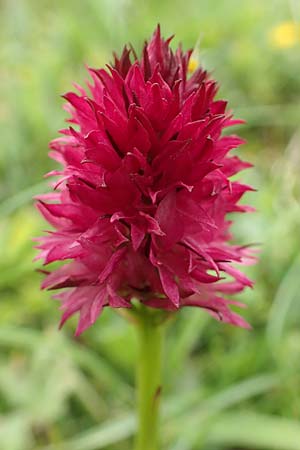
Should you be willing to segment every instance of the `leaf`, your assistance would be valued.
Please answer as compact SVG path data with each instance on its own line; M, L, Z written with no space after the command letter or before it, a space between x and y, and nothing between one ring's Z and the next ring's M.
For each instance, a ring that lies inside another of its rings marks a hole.
M188 408L187 413L183 416L179 415L177 420L168 423L169 428L168 433L171 436L176 436L178 448L183 448L192 449L194 444L201 442L207 438L207 434L209 429L209 425L214 421L217 415L228 408L238 404L253 397L267 392L279 384L279 378L271 374L267 374L251 378L242 382L236 384L226 389L203 401L197 406ZM182 422L186 423L184 427L179 426ZM185 447L188 443L189 445Z
M181 316L179 319L179 326L180 328L176 336L176 346L173 341L170 344L168 351L168 365L167 369L171 371L177 370L178 368L183 366L184 362L191 352L196 342L199 342L202 333L210 317L201 311L193 311L189 310L187 311L182 311Z
M20 413L15 414L10 414L4 417L0 417L0 438L1 448L8 450L30 450L32 443L32 441L29 429L29 423L27 417Z
M76 436L72 439L59 444L51 445L42 448L39 450L59 450L60 448L64 450L93 450L105 448L109 445L119 442L133 435L136 427L134 418L132 415L128 415L116 420L111 420L103 425Z
M298 421L275 416L266 415L248 411L240 411L236 413L227 413L216 419L209 429L208 444L229 448L234 447L251 449L272 450L300 450L300 425Z
M8 198L0 203L0 217L4 217L13 213L14 211L28 203L31 203L33 196L49 190L48 182L42 182L29 187L26 189L21 190L10 198Z
M86 370L91 374L95 376L103 385L108 386L114 385L114 389L119 389L124 391L124 387L131 391L130 388L115 368L110 364L108 360L104 358L97 353L85 347L80 347L76 342L70 341L66 335L62 332L59 334L63 337L60 343L60 349L65 348L66 353L70 352L73 360L80 367ZM23 348L30 351L37 347L41 338L41 333L33 329L9 326L4 326L0 328L0 345L11 346L19 348ZM128 395L131 395L129 391Z
M182 402L183 395L179 396L180 401L175 397L167 402L164 409L163 416L164 421L171 430L171 435L178 437L178 431L181 435L185 431L190 419L193 418L193 429L199 430L199 420L215 414L228 407L271 389L278 381L273 375L263 375L255 377L233 386L205 401L197 408L191 411L190 406L194 403L197 398L197 391L192 393L187 394L186 402ZM108 445L115 444L132 436L136 429L136 423L133 415L129 414L127 416L117 419L111 420L101 426L80 434L69 440L60 443L62 450L96 450L104 448ZM50 445L42 448L39 450L58 450L57 444L54 446ZM183 422L186 424L184 428L181 426ZM169 427L170 423L173 426Z
M300 256L299 254L283 278L277 290L269 316L269 319L267 324L266 333L267 339L272 349L277 347L281 342L284 329L288 321L288 317L294 302L299 300L300 285L299 281L300 265ZM293 316L295 312L295 308L293 308Z

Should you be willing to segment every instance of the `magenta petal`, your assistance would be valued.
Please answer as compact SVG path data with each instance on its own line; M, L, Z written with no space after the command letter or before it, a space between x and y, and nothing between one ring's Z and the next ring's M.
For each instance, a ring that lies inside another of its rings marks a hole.
M122 247L115 251L100 274L98 278L98 283L102 283L110 276L112 272L120 261L123 255L126 253L127 249L126 247Z
M184 300L184 306L197 306L201 308L206 309L209 314L216 319L233 325L249 329L250 325L240 316L230 310L229 306L230 302L220 297L216 297L206 300L196 295L191 297Z
M66 320L74 314L78 312L80 313L79 323L76 332L76 337L93 324L101 312L106 302L106 292L104 287L88 286L86 287L76 288L68 292L65 292L61 297L62 305L61 307L64 311L60 324L61 328Z
M131 304L126 300L116 293L113 288L112 288L109 284L107 289L109 294L109 305L114 308L130 308L131 306Z
M133 248L136 252L137 251L141 244L145 236L145 231L144 231L137 226L133 224L132 226L131 224L131 236Z
M159 272L161 281L164 291L164 292L170 300L171 300L175 307L179 307L179 292L178 287L174 279L174 275L167 269L164 267L158 267Z
M100 314L107 301L107 293L105 287L102 287L96 295L92 303L90 310L90 319L92 325L96 320Z
M221 263L220 266L220 268L237 280L239 282L245 286L253 287L253 282L240 271L226 263Z
M157 221L162 231L164 232L165 236L162 240L164 245L170 246L177 242L181 239L183 235L183 231L184 223L179 219L177 211L177 198L175 192L171 192L161 201L157 209L155 218Z

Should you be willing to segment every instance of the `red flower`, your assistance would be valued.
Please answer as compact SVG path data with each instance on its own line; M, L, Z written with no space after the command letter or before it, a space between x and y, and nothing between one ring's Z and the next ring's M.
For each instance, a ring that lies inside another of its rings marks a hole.
M186 76L191 51L183 53L180 47L175 53L168 47L171 39L163 40L158 27L149 43L144 46L142 58L138 60L134 50L125 47L120 58L115 56L114 64L106 69L88 69L94 83L88 83L90 94L77 85L78 93L70 92L63 96L68 102L66 109L71 115L69 122L75 126L61 131L63 136L51 142L51 157L63 165L63 170L49 173L60 177L53 193L39 197L38 208L55 230L40 239L40 256L46 265L57 260L66 260L66 264L46 276L41 287L49 289L69 288L55 296L61 300L63 313L61 325L76 312L80 313L77 335L93 324L105 306L130 308L134 297L150 307L176 310L184 306L197 306L206 310L217 319L246 328L246 322L228 307L235 302L222 296L239 292L253 283L231 263L245 263L249 258L246 248L229 244L230 239L228 213L249 211L249 207L237 204L243 194L252 188L228 178L251 165L234 156L228 156L230 150L242 144L243 140L234 135L221 137L222 129L241 122L226 112L226 101L214 100L218 85L200 67L190 77Z

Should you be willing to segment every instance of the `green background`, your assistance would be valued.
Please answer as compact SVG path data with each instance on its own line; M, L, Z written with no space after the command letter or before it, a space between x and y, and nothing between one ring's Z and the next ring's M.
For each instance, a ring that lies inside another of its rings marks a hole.
M125 42L130 42L139 49L160 21L164 37L175 33L174 45L181 41L186 49L197 44L199 60L220 83L222 97L226 98L237 116L248 120L237 132L249 141L240 151L240 155L254 164L255 168L242 174L242 180L253 184L257 191L248 195L247 200L258 208L256 213L236 216L234 227L238 242L260 244L260 263L246 270L256 282L255 288L238 297L249 305L243 313L254 329L250 332L218 323L199 310L183 310L169 328L165 354L163 429L163 448L170 450L268 449L300 450L300 206L299 202L300 186L300 42L288 48L277 48L269 37L275 27L285 21L300 21L300 1L228 0L224 1L134 0L2 0L0 4L0 128L1 134L0 169L0 243L0 448L7 450L99 450L127 450L132 449L134 393L135 336L128 324L112 311L106 310L95 326L78 339L74 339L75 320L71 320L61 332L56 331L59 318L58 304L38 288L42 277L35 270L40 264L31 262L34 256L32 237L40 235L47 226L37 214L32 204L32 196L48 189L42 175L56 166L47 156L47 144L64 125L65 115L59 95L71 89L73 80L83 84L87 77L84 64L99 67L110 61L112 50L120 51Z

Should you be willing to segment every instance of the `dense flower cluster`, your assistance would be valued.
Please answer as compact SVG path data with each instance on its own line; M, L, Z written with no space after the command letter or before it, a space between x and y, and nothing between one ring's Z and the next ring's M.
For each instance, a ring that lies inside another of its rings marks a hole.
M244 141L235 135L221 136L223 129L242 122L234 119L226 110L226 101L214 100L218 86L201 67L188 77L188 67L191 51L185 53L179 47L174 54L169 45L171 39L163 40L158 27L149 43L145 44L140 61L132 48L125 47L120 58L115 56L113 64L105 69L88 69L93 81L87 85L91 93L76 85L79 93L70 92L63 96L68 102L66 109L71 115L70 123L75 126L61 131L63 136L52 141L50 156L62 165L64 169L52 171L49 175L60 176L53 193L39 196L38 208L55 230L39 239L40 256L46 265L54 261L67 260L64 265L51 273L47 271L42 287L49 289L64 289L56 296L61 302L63 313L61 325L75 313L80 312L77 335L93 324L105 306L116 308L130 308L132 298L137 298L150 307L176 310L185 306L197 306L206 310L217 319L241 326L247 326L246 322L229 308L237 302L225 298L229 294L236 293L251 285L251 281L236 268L236 264L247 263L249 257L246 248L230 244L228 213L249 211L249 207L237 204L243 194L252 188L228 178L251 165L234 156L227 155Z

